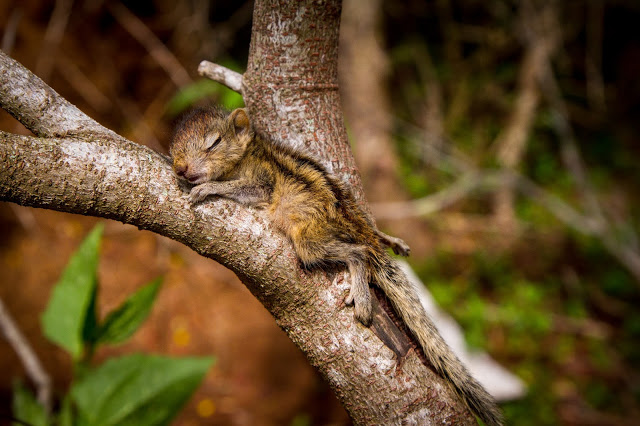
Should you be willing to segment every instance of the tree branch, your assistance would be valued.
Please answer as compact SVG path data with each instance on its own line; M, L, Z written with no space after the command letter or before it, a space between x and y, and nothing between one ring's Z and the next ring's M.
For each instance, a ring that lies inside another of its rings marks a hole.
M492 184L496 179L502 181L501 176L487 173L482 174L475 172L471 172L462 176L455 182L446 188L428 196L406 202L405 201L395 202L373 203L372 208L375 216L380 219L387 219L396 220L414 216L425 216L444 209L454 204L477 190Z
M496 139L498 163L504 168L514 170L518 169L526 150L527 139L533 125L539 101L538 79L553 52L556 42L557 34L552 25L555 21L553 17L555 10L552 6L543 7L538 11L527 1L522 1L520 9L520 14L525 33L530 33L529 39L525 43L526 48L519 73L518 90L509 121ZM494 209L495 218L500 227L508 228L507 235L511 233L516 224L513 188L507 184L496 193Z
M236 72L220 65L207 61L203 61L199 64L198 73L202 76L206 77L214 81L216 81L239 93L242 93L243 76Z
M343 301L349 290L348 281L334 280L334 274L321 270L312 272L301 269L289 242L271 228L264 213L223 199L211 200L196 206L189 205L186 189L180 187L166 158L150 149L131 142L104 128L81 112L14 60L0 52L0 105L40 137L22 136L0 132L0 200L30 206L113 219L152 231L183 243L202 255L216 260L236 273L249 289L273 315L279 325L328 381L356 423L442 423L473 424L473 418L441 377L437 376L420 358L416 351L401 351L389 341L375 338L374 329L385 337L394 333L405 338L376 302L375 327L365 328L354 319L352 308L346 308ZM292 126L279 126L275 135L287 136L290 127L302 141L310 136L321 139L321 147L334 145L336 128L345 137L331 149L334 169L340 171L353 170L340 164L341 154L352 164L339 109L339 98L330 81L320 74L318 85L311 79L302 81L300 86L307 94L299 100L294 86L285 84L277 77L275 87L255 73L247 86L250 93L260 92L261 98L249 103L260 123L277 124L288 118ZM266 13L264 19L282 19L292 12L281 8L298 8L308 15L302 22L314 26L299 43L318 43L319 37L313 37L313 28L326 17L312 15L330 13L331 36L325 43L334 44L337 55L337 21L340 7L333 3L318 9L310 0L302 3L270 4L258 1L256 8ZM334 116L328 116L322 106L327 103L336 109ZM268 108L257 110L260 100L267 101ZM318 64L305 68L316 73ZM297 60L305 60L304 48ZM286 110L296 104L300 110ZM303 126L291 117L302 119ZM372 397L382 402L372 404ZM277 118L268 119L274 111Z
M120 138L118 135L100 125L62 97L27 69L0 50L0 103L0 107L10 114L36 135L53 137L57 136L78 135L103 135L110 138Z
M508 169L499 169L470 172L460 177L457 181L446 188L431 195L407 202L376 203L372 205L373 210L377 217L396 220L414 216L426 216L442 210L467 197L474 193L481 192L491 192L506 186L512 186L517 191L536 202L546 209L560 221L586 235L595 236L600 236L598 224L593 218L582 214L558 197L518 173Z

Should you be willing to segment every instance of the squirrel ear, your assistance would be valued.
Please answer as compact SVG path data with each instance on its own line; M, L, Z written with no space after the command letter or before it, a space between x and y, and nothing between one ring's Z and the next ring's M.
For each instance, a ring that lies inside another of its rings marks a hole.
M239 135L246 132L250 129L250 121L248 116L244 108L238 108L231 112L229 117L229 121L233 124L236 135Z

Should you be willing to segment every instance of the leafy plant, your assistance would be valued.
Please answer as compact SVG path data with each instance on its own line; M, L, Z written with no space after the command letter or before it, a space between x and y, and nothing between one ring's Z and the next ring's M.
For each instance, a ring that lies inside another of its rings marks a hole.
M153 280L128 297L121 306L109 313L103 321L99 321L96 309L98 290L97 268L99 246L104 226L98 224L86 238L71 258L54 289L48 305L41 319L44 333L47 338L67 351L74 361L75 378L67 394L62 400L58 414L49 415L27 388L18 382L14 387L13 414L16 419L34 426L62 425L66 426L155 425L166 424L173 418L195 390L213 362L212 358L183 358L177 359L155 355L134 354L110 359L101 365L93 366L91 360L97 348L105 344L119 344L131 337L148 316L161 284L161 278Z

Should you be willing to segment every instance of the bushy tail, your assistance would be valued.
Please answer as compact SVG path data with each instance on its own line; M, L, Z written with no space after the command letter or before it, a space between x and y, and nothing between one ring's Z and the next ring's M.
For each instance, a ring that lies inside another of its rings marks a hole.
M470 409L488 425L497 426L504 424L502 415L493 398L470 374L466 368L446 344L420 302L417 291L400 269L397 263L387 256L374 256L372 268L373 272L373 280L389 298L396 311L416 338L428 360L442 377L448 380L454 390L464 401Z

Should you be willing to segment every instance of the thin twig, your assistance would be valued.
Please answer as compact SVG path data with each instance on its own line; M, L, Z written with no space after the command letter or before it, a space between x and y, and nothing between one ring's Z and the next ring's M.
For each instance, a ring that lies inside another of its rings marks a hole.
M552 27L554 9L550 4L540 10L536 10L529 1L522 1L520 9L522 32L529 35L524 41L525 51L519 71L518 91L508 123L496 138L497 154L498 163L506 169L517 170L526 151L526 146L535 118L539 103L540 94L538 86L539 77L555 48L557 36ZM513 228L516 226L515 201L513 188L507 184L495 194L494 207L494 217L501 226Z
M602 241L604 246L608 249L610 253L620 261L634 277L639 285L640 283L640 253L634 249L632 245L626 244L618 239L610 229L609 231L602 234Z
M544 65L548 61L551 43L547 40L538 40L538 42L529 44L522 63L520 73L519 89L511 117L506 127L499 135L495 143L498 147L498 158L501 164L508 168L517 168L525 151L527 137L533 124L538 103L538 91L536 83Z
M587 96L589 100L589 105L595 110L601 112L606 108L605 88L602 73L602 58L604 15L604 1L592 1L586 3L587 10L586 37L586 55L585 60L586 82Z
M589 211L583 213L561 199L524 176L512 170L501 169L492 171L482 171L477 169L460 155L438 149L425 143L426 148L435 150L441 161L433 165L444 171L463 176L450 187L424 198L406 202L384 203L375 203L370 206L378 219L400 219L404 217L424 216L441 210L477 191L491 191L503 185L513 185L518 192L536 202L565 224L581 233L600 239L605 249L629 271L640 285L640 257L637 234L629 224L620 228L625 230L626 240L618 238L619 230L603 225L603 220ZM402 123L405 130L417 137L421 132L412 129L410 124ZM574 155L579 159L579 154L573 140ZM591 195L597 204L594 192ZM561 124L568 126L568 121Z
M0 298L0 329L18 356L22 363L27 374L36 386L37 390L37 399L45 409L47 413L50 412L52 404L52 388L51 379L42 365L35 352L31 347L6 308L2 300Z
M425 164L432 166L446 173L457 175L475 172L476 170L471 161L461 150L457 149L452 141L444 135L439 135L429 131L428 129L422 129L412 123L396 118L396 125L402 132L412 139L419 140L423 138L432 143L420 143L420 149L423 156L420 160ZM444 139L443 141L437 141L438 137Z
M587 235L598 235L598 228L592 218L583 215L555 195L545 190L527 178L513 171L504 169L481 171L466 174L453 184L445 189L429 196L406 202L378 203L372 204L372 210L378 219L400 219L411 216L425 216L440 211L478 191L489 192L507 185L513 185L516 190L541 205L562 222Z
M602 227L607 226L603 213L594 191L588 180L586 170L581 157L570 122L568 110L554 73L550 55L542 56L541 70L536 76L542 93L551 107L554 126L560 139L562 157L568 170L575 180L584 203L585 210L600 222ZM530 45L540 44L540 31L553 32L559 31L557 5L553 2L548 4L540 15L539 21L523 19L523 29L524 41ZM534 13L535 9L530 1L523 1L523 10L528 14ZM560 38L559 34L555 37Z
M582 214L559 197L544 189L529 179L521 175L517 175L517 189L524 195L537 202L551 213L558 219L583 234L593 236L599 236L599 227L597 222L593 217Z
M469 173L464 175L454 183L443 190L429 196L410 201L385 202L381 203L372 203L371 207L375 217L381 219L389 219L393 220L410 217L419 216L425 216L444 209L466 197L471 193L494 182L496 176L492 174L487 174Z
M242 88L243 78L242 74L238 73L223 66L207 61L203 61L199 64L198 71L199 74L212 80L218 82L239 93L242 94Z
M420 52L415 56L416 65L418 73L424 87L424 94L425 100L424 111L421 115L420 119L424 124L426 144L438 148L442 148L442 144L446 142L446 139L442 137L444 133L443 100L443 90L437 77L436 72L428 47L420 43L413 47Z
M15 215L17 219L25 230L33 234L37 233L40 229L32 209L25 208L21 206L12 203L8 203L9 206Z
M539 77L541 90L551 107L553 116L553 123L561 143L561 153L565 164L577 184L584 208L589 216L593 235L600 237L605 247L615 257L633 274L639 284L640 282L640 254L634 243L637 239L637 235L631 226L626 226L626 231L630 236L626 241L617 237L617 231L605 215L595 191L588 178L586 168L580 154L574 132L571 125L567 105L563 98L554 72L549 59Z
M600 226L607 227L607 222L603 214L600 204L595 195L595 191L588 180L586 170L579 152L573 131L569 121L569 117L565 102L561 96L559 88L552 69L551 64L547 63L541 77L541 87L544 94L552 109L553 123L560 139L562 146L561 150L563 159L567 168L573 177L579 189L579 193L583 199L585 209L599 221L601 222Z
M584 163L581 157L577 142L570 121L567 105L562 95L554 72L550 62L548 62L541 77L540 86L553 111L553 122L561 142L561 151L564 162L577 184L584 207L593 220L594 224L597 228L595 234L600 237L605 247L615 257L633 274L639 284L640 282L640 253L635 243L638 237L631 225L616 227L608 220L599 201L595 190L589 181ZM628 236L624 239L619 237L620 228L624 228ZM596 38L601 38L601 34L595 34ZM592 40L594 44L601 42Z
M9 17L6 22L0 45L0 49L9 55L15 43L15 42L18 25L22 16L23 12L22 8L16 7L12 11Z
M73 0L57 0L46 30L41 50L36 67L36 74L40 76L43 80L47 80L52 70L57 53L58 47L64 34L73 3Z
M106 6L109 11L116 19L139 43L145 47L153 59L164 69L175 84L179 87L186 86L193 81L186 70L173 54L144 23L132 13L120 2L106 2Z
M112 102L96 86L91 79L87 77L85 73L76 65L72 59L62 53L57 59L55 63L60 72L60 74L93 109L98 112L103 112L107 110L112 106Z

